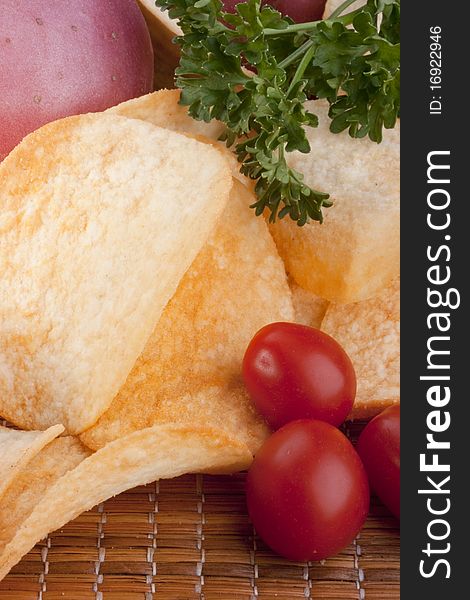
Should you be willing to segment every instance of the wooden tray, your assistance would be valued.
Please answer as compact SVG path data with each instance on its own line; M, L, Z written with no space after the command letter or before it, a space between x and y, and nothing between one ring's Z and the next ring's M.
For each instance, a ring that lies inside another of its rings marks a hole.
M376 500L372 500L371 514L359 537L339 555L321 563L293 563L280 558L270 551L256 535L247 515L243 490L245 474L230 476L202 476L190 475L137 488L109 500L81 516L37 545L0 584L0 600L21 600L253 600L259 598L264 600L306 598L320 600L399 600L399 538L398 523ZM348 425L348 434L354 439L362 425Z

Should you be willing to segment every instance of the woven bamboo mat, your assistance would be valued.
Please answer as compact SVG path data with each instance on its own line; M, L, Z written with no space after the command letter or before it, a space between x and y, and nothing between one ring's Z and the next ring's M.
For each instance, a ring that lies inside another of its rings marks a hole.
M291 563L273 554L256 535L246 513L244 494L244 473L231 476L202 476L191 475L136 488L107 501L73 521L36 546L0 584L0 600L209 600L228 599L233 600L310 598L317 600L399 600L399 541L398 524L376 500L372 500L371 514L359 537L339 555L322 563ZM355 438L359 425L352 425L350 433Z

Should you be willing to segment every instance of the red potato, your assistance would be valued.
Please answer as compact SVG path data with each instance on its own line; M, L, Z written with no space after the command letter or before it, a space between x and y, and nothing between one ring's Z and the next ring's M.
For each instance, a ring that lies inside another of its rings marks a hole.
M294 22L299 23L313 21L321 19L325 8L326 0L264 0L264 4L270 5L282 14L290 17ZM224 9L228 12L235 12L235 6L244 0L223 0Z
M46 123L68 115L101 111L120 102L151 92L153 80L153 51L147 27L135 0L33 0L22 2L15 0L0 0L0 161L4 158L24 136Z
M320 20L323 14L325 5L325 0L267 0L267 3L284 15L289 16L294 22L299 23Z

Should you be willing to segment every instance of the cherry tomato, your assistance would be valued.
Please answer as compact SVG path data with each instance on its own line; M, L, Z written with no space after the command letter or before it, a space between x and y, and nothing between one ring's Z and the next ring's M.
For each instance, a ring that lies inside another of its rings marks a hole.
M276 429L293 420L304 418L312 418L322 420L334 425L339 425L345 420L353 405L356 391L356 380L353 366L347 354L335 340L323 332L313 328L298 324L281 322L267 325L258 332L251 341L244 356L242 371L245 384L257 408L272 428Z
M398 404L385 410L370 421L361 434L358 441L357 449L366 469L371 487L388 509L398 518L400 517L400 408Z
M326 0L266 0L262 3L270 5L284 15L290 17L296 23L315 21L321 19L324 11ZM244 0L223 0L224 8L227 12L235 12L235 6Z
M368 513L369 503L369 490L367 476L359 457L351 444L340 430L324 422L312 420L300 420L288 424L273 434L257 453L248 474L246 484L248 510L256 530L265 543L279 554L289 559L301 561L324 559L337 553L352 541L362 526Z

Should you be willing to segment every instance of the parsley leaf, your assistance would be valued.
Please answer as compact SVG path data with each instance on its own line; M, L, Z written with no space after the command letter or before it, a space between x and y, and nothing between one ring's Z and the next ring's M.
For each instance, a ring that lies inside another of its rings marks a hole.
M325 21L296 24L259 0L248 0L237 5L235 14L225 13L221 0L156 0L156 5L169 12L170 17L177 19L183 33L174 40L181 46L181 61L176 73L176 84L181 90L181 103L187 106L191 117L207 122L216 118L227 126L222 138L237 156L242 173L257 182L255 188L257 200L253 207L258 216L268 209L271 221L288 216L301 225L311 220L322 221L322 208L332 206L328 194L306 186L302 174L289 167L285 154L295 151L308 153L310 149L304 127L316 127L319 119L305 108L306 99L313 97L324 98L329 102L330 129L333 134L347 130L352 137L361 138L367 136L374 142L381 142L383 128L393 128L399 115L400 105L400 0L367 0L365 5L349 12L344 12L354 0L347 0Z

